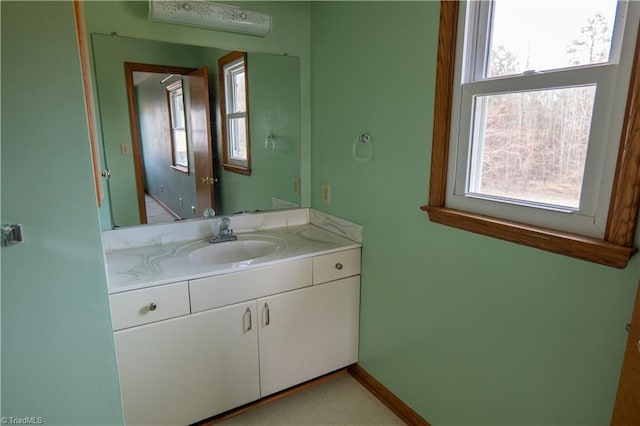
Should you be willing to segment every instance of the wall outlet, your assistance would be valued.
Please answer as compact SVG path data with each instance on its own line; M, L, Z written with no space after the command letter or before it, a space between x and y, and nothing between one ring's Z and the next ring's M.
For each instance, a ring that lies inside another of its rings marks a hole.
M293 191L294 195L299 196L300 194L300 179L299 177L295 177L293 183Z
M322 184L322 199L323 203L328 205L331 204L331 188L330 184Z
M121 143L120 146L122 155L130 155L130 148L129 144L125 143Z

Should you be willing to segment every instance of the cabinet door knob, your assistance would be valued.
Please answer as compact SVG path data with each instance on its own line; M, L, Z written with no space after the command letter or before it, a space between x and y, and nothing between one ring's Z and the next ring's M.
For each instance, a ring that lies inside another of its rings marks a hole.
M337 264L336 262L335 268L338 270L342 270L343 268L343 264L338 262Z
M152 302L153 303L150 303L148 307L149 311L155 311L157 308L157 304Z

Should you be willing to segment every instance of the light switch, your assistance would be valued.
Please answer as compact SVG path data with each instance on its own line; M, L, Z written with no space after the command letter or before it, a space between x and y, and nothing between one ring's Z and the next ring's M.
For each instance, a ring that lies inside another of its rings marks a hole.
M124 143L122 143L121 145L120 143L121 153L123 155L130 155L130 147L128 144Z

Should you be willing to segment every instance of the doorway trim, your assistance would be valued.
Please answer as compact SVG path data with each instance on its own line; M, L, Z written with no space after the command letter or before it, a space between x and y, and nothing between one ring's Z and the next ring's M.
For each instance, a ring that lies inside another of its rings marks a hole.
M146 205L144 195L144 183L141 141L136 95L133 76L133 72L143 72L188 75L197 69L193 68L125 62L125 77L132 142L132 146L134 166L140 223L147 224Z

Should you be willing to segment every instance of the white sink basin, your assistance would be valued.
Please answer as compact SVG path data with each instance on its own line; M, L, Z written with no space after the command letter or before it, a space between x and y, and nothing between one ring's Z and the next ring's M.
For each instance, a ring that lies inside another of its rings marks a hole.
M200 264L222 264L244 262L250 263L250 261L269 255L284 247L284 242L278 238L263 236L239 236L237 240L213 244L209 243L201 247L194 250L188 255L189 261Z

